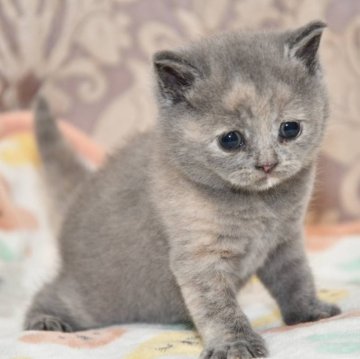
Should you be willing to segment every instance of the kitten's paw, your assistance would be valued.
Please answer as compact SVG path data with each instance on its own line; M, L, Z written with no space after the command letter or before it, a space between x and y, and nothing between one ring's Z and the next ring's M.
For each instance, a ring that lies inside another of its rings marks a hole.
M265 343L264 339L256 333L251 333L251 335L246 338L230 343L220 343L216 345L211 346L203 350L201 354L200 359L242 359L259 358L263 358L267 357L268 353Z
M336 305L320 301L314 306L306 309L308 310L301 312L294 312L287 314L284 318L285 323L288 325L292 325L300 323L307 322L315 321L331 317L340 314L341 312L340 308Z
M40 315L33 318L26 320L24 327L25 330L52 331L63 332L72 332L73 330L71 326L65 322L56 317L48 315Z

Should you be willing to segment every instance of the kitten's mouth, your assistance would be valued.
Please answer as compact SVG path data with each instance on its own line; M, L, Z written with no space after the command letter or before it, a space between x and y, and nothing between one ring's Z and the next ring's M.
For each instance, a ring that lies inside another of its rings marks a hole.
M283 180L281 173L275 170L269 173L262 173L258 171L250 171L242 176L234 176L230 180L231 184L236 187L253 191L264 191L269 189L279 184Z
M259 177L258 181L265 181L269 179L270 178L275 178L277 177L275 173L273 172L269 173L266 173L262 174L260 178Z
M261 190L266 190L273 187L278 184L279 184L280 180L280 179L274 172L265 174L260 178L256 181L256 186Z

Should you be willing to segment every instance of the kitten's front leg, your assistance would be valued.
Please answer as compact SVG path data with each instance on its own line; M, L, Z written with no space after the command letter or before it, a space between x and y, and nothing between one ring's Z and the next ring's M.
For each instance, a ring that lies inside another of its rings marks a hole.
M296 235L298 236L280 244L271 254L263 266L258 272L258 276L276 300L280 308L285 323L291 325L303 322L314 321L336 315L340 313L340 309L335 305L324 302L317 298L313 277L308 264L301 235Z
M226 273L220 269L222 265L211 260L205 255L196 258L183 254L172 258L171 266L182 292L187 307L196 326L202 337L205 348L201 355L201 359L213 359L258 358L267 356L267 351L264 340L252 329L248 320L242 311L236 299L236 294L230 279Z

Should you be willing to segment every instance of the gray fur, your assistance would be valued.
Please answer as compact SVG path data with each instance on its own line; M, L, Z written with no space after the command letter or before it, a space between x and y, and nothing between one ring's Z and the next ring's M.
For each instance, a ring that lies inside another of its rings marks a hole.
M160 52L154 56L154 65L158 84L159 120L154 130L129 140L129 145L112 157L101 170L84 183L67 213L60 236L62 267L56 279L39 292L27 314L25 329L77 330L131 322L171 323L192 320L202 336L205 347L201 358L248 358L265 356L267 351L264 341L252 328L236 300L236 294L253 274L257 274L277 301L286 324L291 324L328 317L339 313L338 307L321 302L317 297L312 276L305 256L303 242L303 221L312 188L316 158L326 124L328 103L317 56L317 49L324 23L315 22L297 30L281 33L238 33L215 36L175 52ZM246 139L246 147L236 152L226 152L219 147L218 136L233 129L242 132ZM295 119L302 122L302 134L293 141L278 140L279 123ZM276 161L277 165L269 175L259 169L262 165Z

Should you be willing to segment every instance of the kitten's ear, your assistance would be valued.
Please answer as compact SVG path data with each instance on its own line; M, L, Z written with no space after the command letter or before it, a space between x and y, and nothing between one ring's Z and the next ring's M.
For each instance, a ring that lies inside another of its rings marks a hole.
M303 62L308 69L311 74L315 73L318 67L318 57L317 55L320 42L321 36L326 25L324 22L318 21L314 21L292 32L287 42L287 47L289 56L297 59Z
M200 78L200 72L184 58L180 55L169 51L160 51L154 55L153 61L155 70L157 77L161 95L165 98L170 100L174 103L177 103L186 100L186 93L193 85L197 78Z

